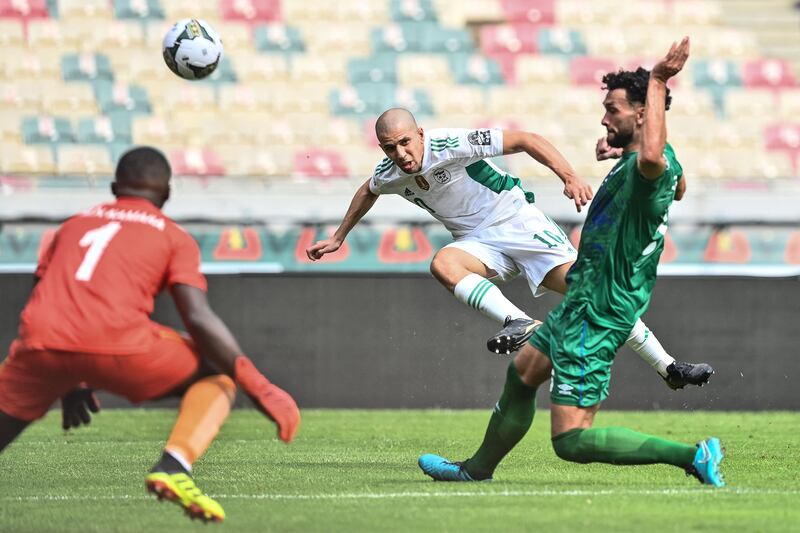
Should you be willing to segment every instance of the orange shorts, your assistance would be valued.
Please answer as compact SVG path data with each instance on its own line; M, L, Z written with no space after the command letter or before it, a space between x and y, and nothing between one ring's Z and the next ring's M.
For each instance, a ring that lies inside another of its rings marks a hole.
M8 415L22 420L33 421L43 416L54 402L84 381L91 388L104 390L123 397L135 403L159 398L187 383L199 370L200 358L194 349L191 340L166 327L160 327L158 338L150 352L130 355L113 355L44 350L32 350L24 347L19 340L12 342L9 357L0 364L0 411Z

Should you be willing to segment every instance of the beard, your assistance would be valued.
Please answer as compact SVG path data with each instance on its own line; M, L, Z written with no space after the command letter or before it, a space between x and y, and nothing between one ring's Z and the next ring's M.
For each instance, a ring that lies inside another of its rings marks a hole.
M626 148L632 141L633 135L633 131L617 131L611 138L607 137L607 141L610 147L617 148Z

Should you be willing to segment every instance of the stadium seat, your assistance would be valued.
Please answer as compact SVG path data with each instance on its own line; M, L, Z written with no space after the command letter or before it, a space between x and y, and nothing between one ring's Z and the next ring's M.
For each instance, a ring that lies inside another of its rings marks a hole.
M125 111L137 113L151 113L151 107L147 93L143 87L136 85L129 85L125 83L113 83L103 80L93 84L95 91L95 96L99 104L102 113L107 114L113 111Z
M98 108L91 85L80 83L49 83L42 86L42 107L47 113L60 116L71 117L94 115L98 113Z
M58 0L58 19L73 22L76 20L107 20L113 17L112 3L107 0Z
M339 148L341 155L347 166L348 170L348 175L358 178L362 181L373 174L376 165L383 159L384 155L375 143L370 146L361 145L349 146L343 146Z
M754 33L737 29L722 29L715 27L711 27L702 32L689 33L693 36L692 46L697 49L697 57L720 58L752 58L761 56L757 38Z
M578 86L585 86L598 87L602 85L602 79L607 73L616 71L620 67L615 61L608 59L593 57L573 57L570 62L570 72L572 84Z
M268 150L261 146L245 146L238 144L231 145L220 145L216 147L229 176L285 177L292 173L292 156L284 151Z
M131 124L130 116L126 113L118 113L107 116L88 117L79 119L77 133L77 142L81 143L90 144L132 143Z
M216 152L210 149L189 148L184 150L173 150L170 154L170 161L172 165L174 174L178 175L197 176L220 176L225 175L225 170L219 157Z
M496 60L479 55L465 54L451 54L449 58L453 78L457 84L493 85L505 83L500 65Z
M356 58L348 60L347 65L347 71L350 82L354 84L363 83L396 83L397 79L396 54L379 54L368 58Z
M280 0L220 0L220 6L222 19L257 24L269 22L276 22L282 20L281 11L281 4Z
M240 55L244 54L251 54L255 49L253 34L252 28L249 25L234 21L224 21L214 18L213 21L213 27L223 39L225 57L236 57L237 63L241 63ZM159 37L163 37L163 34L154 32L153 40Z
M395 86L392 84L362 84L359 86L348 86L338 89L334 89L329 93L330 110L331 114L338 116L353 116L374 115L381 112L382 103L384 99L382 95L385 92L393 91Z
M288 121L293 124L301 142L311 146L350 146L363 144L363 135L361 129L361 121L340 117L331 117L324 115L298 115L286 117Z
M693 0L671 1L672 21L676 26L699 25L714 25L722 22L722 3L717 1Z
M249 85L241 84L235 84L227 86L221 88L219 92L219 110L225 113L238 113L261 112L271 110L270 97L270 90L268 85L256 84Z
M342 85L346 83L348 79L348 68L345 63L345 57L340 55L304 54L300 54L292 59L291 64L290 79L295 82L316 82Z
M293 175L296 177L312 177L319 178L342 177L349 176L349 171L340 153L336 151L330 150L311 148L297 150L294 155L293 164Z
M587 53L592 56L607 57L618 55L627 55L644 53L641 50L641 45L638 32L630 30L624 27L611 27L603 25L589 26L582 29L582 36L586 45Z
M437 20L435 9L431 0L390 0L390 12L392 20L398 22L410 22L433 21Z
M796 117L800 116L800 89L790 89L781 91L779 94L780 105L779 112L783 117L792 116Z
M433 85L428 88L436 115L447 116L463 114L476 114L485 112L487 103L487 100L484 92L481 88L468 86Z
M765 144L768 149L773 150L780 150L795 151L800 150L800 123L782 123L770 125L766 128L764 133L765 137Z
M435 84L452 83L451 72L446 58L439 54L402 54L397 59L397 77L398 81L402 86L409 87L426 87L431 84Z
M0 19L0 44L4 49L25 46L25 35L23 31L23 25L19 22L15 20Z
M178 79L169 69L163 61L154 60L153 55L150 51L140 50L114 50L108 49L108 57L112 67L114 79L119 82L134 83L149 87L152 83L167 83Z
M698 87L713 87L717 86L728 87L736 87L741 86L741 77L735 63L731 61L721 60L699 60L693 64L694 84Z
M440 26L432 31L428 31L422 30L421 35L423 52L452 54L457 53L471 53L476 49L471 35L466 29L446 28Z
M537 47L540 53L545 54L570 55L585 55L587 50L580 33L575 30L571 30L558 27L540 28L537 33Z
M12 109L0 109L0 142L18 145L22 143L22 138L20 126L24 117L35 114L35 113Z
M41 146L23 146L8 144L3 144L0 148L0 169L3 173L36 174L46 174L55 172L56 168L52 151L50 148Z
M39 116L29 116L23 118L21 128L24 142L29 144L40 143L70 143L75 141L70 122L67 118L61 117L55 117L47 115L41 115Z
M84 53L82 54L70 54L64 55L61 62L62 70L62 76L65 81L88 81L105 80L110 82L113 78L113 73L109 59L106 55L95 53Z
M106 148L86 145L60 145L57 151L57 172L62 175L112 175L114 171L109 152Z
M163 0L162 5L166 20L173 22L189 17L197 19L202 19L211 23L214 28L224 36L226 50L228 43L228 38L227 34L221 32L217 22L220 17L220 0Z
M182 132L178 130L177 125L174 121L168 121L163 117L146 116L141 115L131 117L132 143L139 145L147 145L162 146L170 142L174 142L180 145L184 144L185 139Z
M273 23L269 24L256 26L254 30L254 40L256 49L262 52L302 52L306 49L301 34L297 28L285 25L281 23Z
M555 22L556 0L501 0L500 4L506 17L509 22L518 22L531 23L539 25L549 25Z
M394 52L399 53L416 53L423 52L422 40L416 33L411 31L411 27L422 26L422 24L413 26L407 24L403 25L399 24L391 24L381 27L373 28L370 34L370 40L372 47L374 53ZM431 24L424 25L432 31L435 25Z
M177 86L163 94L164 99L154 100L153 105L154 109L160 114L168 114L170 110L179 110L182 112L192 112L197 111L203 113L215 110L217 106L216 99L217 98L214 86L206 84L186 83L179 83Z
M129 20L118 20L106 21L100 24L91 19L84 22L88 31L83 33L84 45L94 50L102 50L107 53L111 50L123 49L128 50L140 50L144 48L144 33L140 22ZM148 49L148 56L152 62L155 55Z
M309 113L320 114L329 112L329 95L330 89L328 84L313 83L310 82L301 84L289 84L282 90L275 91L272 95L273 108L276 113Z
M773 120L780 117L779 102L778 95L770 90L742 88L740 89L731 89L725 93L725 110L727 117L746 118L759 121L766 120Z
M480 30L480 48L482 52L486 54L507 53L535 53L537 50L537 41L536 26L529 23L518 23L516 24L489 25L483 26Z
M743 77L744 85L748 87L769 88L779 89L798 86L791 68L787 61L774 59L758 60L746 62L743 68Z
M58 48L62 50L71 50L80 48L82 41L82 24L68 24L52 19L41 19L32 21L28 24L27 35L27 42L29 47L33 49L52 48Z
M32 19L49 18L50 16L46 0L0 0L0 18L11 18L20 20L26 22Z
M11 111L16 111L31 114L38 114L42 109L42 83L36 82L19 82L13 83L3 82L0 86L0 112ZM15 121L15 128L19 121Z
M123 19L137 19L141 20L150 19L164 19L164 12L159 0L114 0L114 14L116 18Z
M516 82L521 85L529 83L542 84L565 85L569 84L570 80L569 75L569 63L563 58L556 56L532 55L521 55L516 59L515 68L515 72Z
M369 55L371 50L370 29L361 24L341 23L332 24L324 23L311 23L303 25L302 32L303 38L306 45L306 49L309 54L338 54L343 58Z

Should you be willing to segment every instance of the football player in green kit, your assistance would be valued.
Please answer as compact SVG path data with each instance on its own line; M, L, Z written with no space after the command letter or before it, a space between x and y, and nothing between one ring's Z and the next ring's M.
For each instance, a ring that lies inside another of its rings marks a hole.
M504 390L491 416L484 440L477 452L464 462L452 462L431 453L421 456L418 464L429 477L445 481L473 481L490 479L497 465L525 434L534 420L536 388L551 377L551 432L553 449L561 459L579 463L601 462L618 465L671 464L698 478L703 483L719 487L725 485L718 467L724 454L718 438L709 438L693 445L670 441L619 427L592 428L594 417L607 393L613 359L618 349L624 344L632 325L646 311L656 279L657 266L663 247L669 211L682 169L671 146L666 143L665 112L671 103L667 81L682 69L689 55L689 37L674 45L653 70L620 71L606 75L603 125L607 131L607 147L598 148L599 159L604 151L621 158L607 176L593 199L582 232L578 257L567 276L569 288L562 302L554 309L509 366Z

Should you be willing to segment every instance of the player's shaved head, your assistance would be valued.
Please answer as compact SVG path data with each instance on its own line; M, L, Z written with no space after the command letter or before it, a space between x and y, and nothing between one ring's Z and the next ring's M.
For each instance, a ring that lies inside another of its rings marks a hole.
M375 124L375 132L381 148L389 159L395 163L404 173L415 173L420 171L424 154L424 134L422 129L418 126L412 113L405 108L391 108L380 115Z
M115 173L115 181L112 185L112 191L115 196L135 196L149 200L160 208L169 197L169 182L171 175L171 168L169 162L162 152L154 148L145 146L134 148L124 153L118 162Z
M375 126L376 136L380 139L394 132L412 130L416 130L418 127L415 119L412 113L406 109L402 108L391 108L380 115L377 120Z

